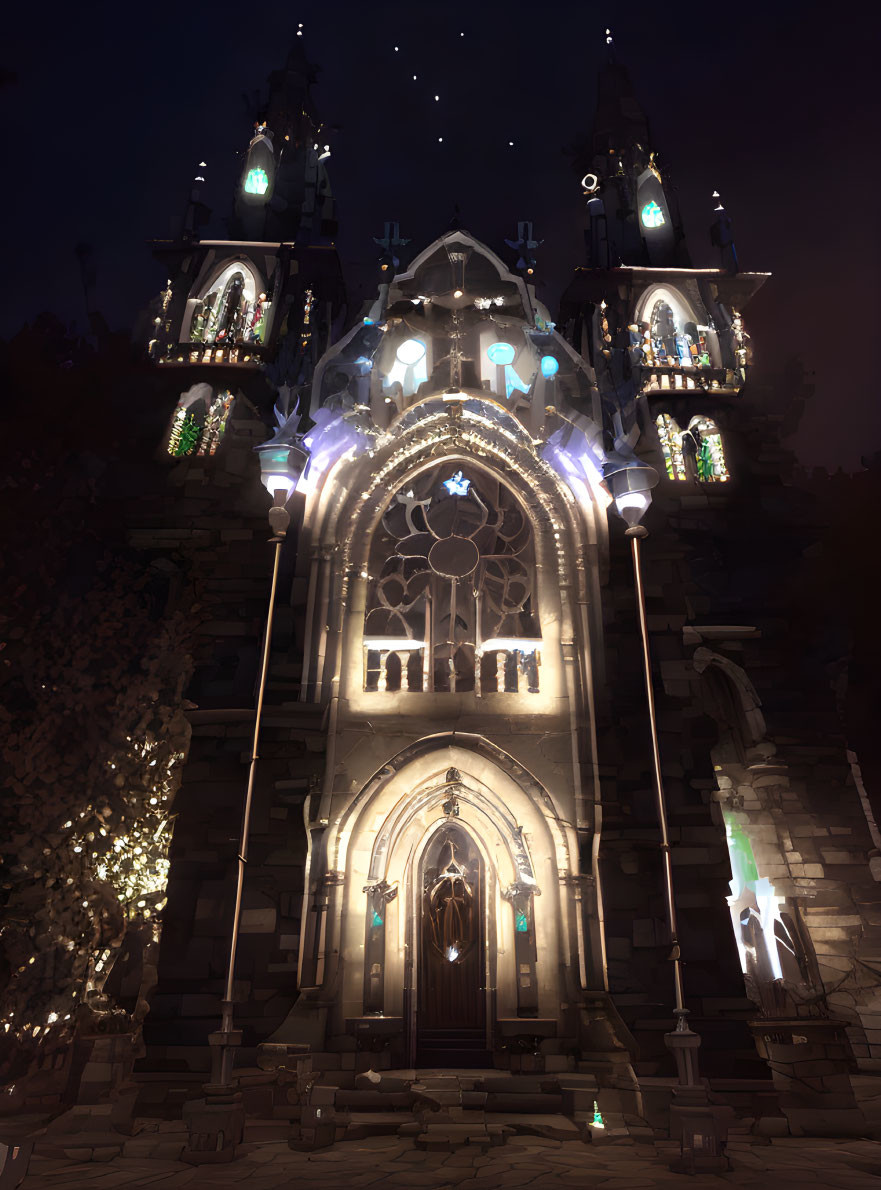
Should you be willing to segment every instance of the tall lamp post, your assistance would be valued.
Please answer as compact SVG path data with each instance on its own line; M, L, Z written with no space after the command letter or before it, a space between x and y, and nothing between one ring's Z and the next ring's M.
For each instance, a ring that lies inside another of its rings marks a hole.
M265 689L270 657L273 618L281 552L290 520L286 505L306 462L305 452L295 444L274 439L258 448L261 467L261 480L273 498L268 517L273 536L268 541L274 547L272 573L264 638L257 690L256 709L247 783L237 857L237 874L236 893L220 1030L210 1035L209 1040L212 1050L212 1090L222 1095L231 1091L235 1051L242 1041L242 1032L234 1028L233 1006L235 971L242 907L244 878L247 862L251 813Z
M671 1134L680 1138L682 1152L671 1168L687 1173L717 1171L729 1168L724 1149L727 1132L724 1109L713 1108L708 1104L706 1090L699 1077L698 1061L699 1035L689 1027L684 998L681 951L678 933L666 800L662 776L642 573L641 543L649 534L641 521L651 502L651 490L659 481L658 472L635 457L608 452L605 474L618 513L627 525L625 535L630 540L642 649L644 677L651 741L654 789L660 829L666 915L671 941L670 959L673 965L675 1030L665 1035L665 1042L676 1060L678 1083L671 1112Z

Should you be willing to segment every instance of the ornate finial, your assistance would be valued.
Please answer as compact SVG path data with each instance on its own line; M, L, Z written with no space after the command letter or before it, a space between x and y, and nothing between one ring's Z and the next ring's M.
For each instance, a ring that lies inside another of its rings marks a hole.
M445 780L445 784L461 783L461 775L458 769L452 767L448 769Z
M410 242L410 238L402 238L400 234L399 223L395 221L385 221L384 226L384 235L380 237L373 237L374 243L385 250L379 261L381 271L386 272L390 269L395 272L400 262L393 249L405 246Z
M534 250L543 242L533 239L533 225L531 221L519 221L517 227L517 239L513 240L505 239L506 244L519 252L519 256L516 267L530 275L534 273L536 265Z

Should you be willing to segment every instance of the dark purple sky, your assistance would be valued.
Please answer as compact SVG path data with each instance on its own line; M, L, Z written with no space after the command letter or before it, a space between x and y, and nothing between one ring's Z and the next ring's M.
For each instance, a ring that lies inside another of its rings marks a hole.
M432 4L393 1L317 6L214 4L127 6L102 2L87 6L18 7L5 32L4 68L18 76L0 92L7 164L3 214L7 242L0 333L6 337L43 308L84 324L75 244L87 240L97 251L99 305L113 327L128 327L162 280L145 242L168 234L170 217L181 211L197 161L208 161L204 195L216 214L212 233L219 235L250 128L241 95L262 86L269 71L282 63L292 30L304 20L308 52L323 69L314 95L321 115L333 126L330 169L341 222L339 248L353 279L371 276L383 219L398 218L417 249L444 230L458 202L464 226L495 247L526 217L543 239L541 296L553 306L573 266L583 262L576 224L581 192L561 150L589 129L606 21L652 121L654 140L678 187L694 263L716 264L707 234L716 187L734 219L741 267L775 273L746 313L757 360L766 372L791 355L800 355L818 387L794 443L804 463L856 468L861 455L881 449L881 421L873 355L878 296L880 195L878 162L877 18L797 3L643 3L598 6L589 2Z

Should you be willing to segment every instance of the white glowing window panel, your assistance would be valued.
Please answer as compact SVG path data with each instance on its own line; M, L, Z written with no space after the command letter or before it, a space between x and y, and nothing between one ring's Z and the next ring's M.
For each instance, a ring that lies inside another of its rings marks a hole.
M641 213L641 221L646 228L654 229L663 226L666 221L662 208L655 200L651 200L643 206Z
M676 421L668 414L662 413L656 418L656 425L663 455L668 478L672 480L683 481L687 479L687 473L682 448L682 433Z
M730 478L725 458L721 435L714 421L704 417L694 417L688 426L695 445L695 462L698 480L702 482L726 482Z
M399 383L405 396L414 395L420 385L428 379L427 364L427 346L421 339L410 338L399 344L395 353L395 360L384 381L384 387L389 388L395 383Z

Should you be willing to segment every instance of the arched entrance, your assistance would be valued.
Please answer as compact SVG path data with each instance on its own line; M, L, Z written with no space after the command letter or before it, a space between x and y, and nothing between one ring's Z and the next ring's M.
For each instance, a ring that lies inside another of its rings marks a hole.
M489 1062L486 1028L487 1013L486 874L483 859L473 838L459 823L449 823L435 833L423 852L417 875L417 902L419 906L416 1035L416 1060L419 1065L481 1066Z

